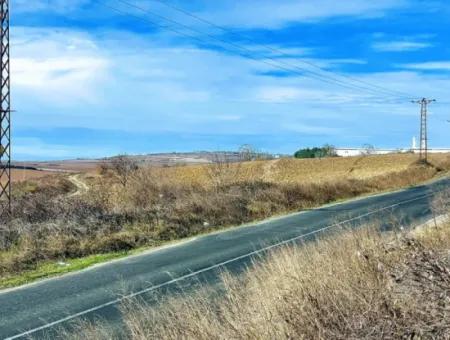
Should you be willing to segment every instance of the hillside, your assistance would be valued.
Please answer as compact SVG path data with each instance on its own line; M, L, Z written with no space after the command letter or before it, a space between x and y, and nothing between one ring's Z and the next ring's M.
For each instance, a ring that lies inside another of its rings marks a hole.
M234 164L223 162L210 167L200 166L176 167L168 169L154 169L156 176L166 177L172 181L179 183L204 186L211 182L211 172L215 171L219 176L221 172L228 173L232 177L231 182L261 181L279 184L303 184L312 183L316 184L342 180L362 180L402 172L412 168L417 161L417 156L412 154L390 154L385 155L362 157L311 159L302 159L284 158L275 160L247 162ZM430 157L430 162L436 166L444 168L449 165L450 159L449 154L437 154Z

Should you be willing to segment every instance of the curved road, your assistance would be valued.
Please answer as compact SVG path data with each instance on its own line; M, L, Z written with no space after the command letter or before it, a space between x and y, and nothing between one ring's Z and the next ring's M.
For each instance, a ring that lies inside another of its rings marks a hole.
M113 262L80 272L26 286L18 289L0 292L0 339L15 339L28 337L39 338L45 336L55 339L59 327L69 327L71 322L84 318L89 319L101 318L115 325L120 325L120 314L117 308L123 300L132 297L141 297L153 302L158 295L171 293L180 289L194 289L197 284L217 284L220 271L225 269L237 273L245 269L258 256L279 245L305 241L327 232L339 231L339 226L344 225L361 226L372 220L382 221L386 228L392 220L419 224L431 218L430 201L435 192L450 187L450 179L445 178L435 182L398 192L369 197L269 220L256 224L196 238L190 241L144 254Z

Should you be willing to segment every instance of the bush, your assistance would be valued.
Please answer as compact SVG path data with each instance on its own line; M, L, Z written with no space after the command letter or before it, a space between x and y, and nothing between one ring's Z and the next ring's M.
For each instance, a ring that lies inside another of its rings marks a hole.
M330 145L326 145L320 148L318 147L302 149L296 152L294 155L295 159L296 158L302 159L315 158L337 157L336 148Z

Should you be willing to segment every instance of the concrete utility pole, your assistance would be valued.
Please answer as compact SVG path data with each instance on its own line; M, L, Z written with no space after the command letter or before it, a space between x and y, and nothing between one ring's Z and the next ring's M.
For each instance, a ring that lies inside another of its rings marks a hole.
M427 124L428 116L428 105L437 100L431 99L423 98L420 100L411 102L421 105L421 113L420 136L420 160L427 162L428 157L428 128Z
M0 214L10 213L11 209L11 113L10 90L10 23L9 0L0 0L0 70L1 74L0 93Z

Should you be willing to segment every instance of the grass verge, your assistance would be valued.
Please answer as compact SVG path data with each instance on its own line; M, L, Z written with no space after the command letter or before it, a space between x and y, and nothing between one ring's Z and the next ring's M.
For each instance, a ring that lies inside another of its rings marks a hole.
M158 306L147 305L141 301L131 301L121 307L125 326L122 334L118 335L100 324L81 324L74 334L60 333L63 339L128 339L132 340L157 339L386 339L450 339L450 223L445 223L436 228L432 227L415 232L397 232L382 234L375 228L366 228L327 237L300 247L286 247L273 252L259 264L255 264L244 276L235 277L224 272L222 282L222 295L206 288L202 291L164 299Z
M39 263L36 269L23 272L21 274L2 277L0 279L0 289L4 289L16 287L47 278L53 277L68 273L82 270L98 264L103 263L128 256L133 254L134 252L126 251L111 253L94 255L83 258L75 259L70 259L64 262L56 263L53 261Z
M187 236L185 239L165 241L153 242L153 246L147 246L131 249L97 254L73 259L68 259L60 262L50 261L44 261L38 262L37 267L30 270L27 270L0 277L0 290L17 287L45 279L60 276L67 273L76 272L100 264L134 255L138 255L148 251L156 250L161 247L178 243L189 239ZM339 199L326 205L328 207L337 204L342 204L348 201L352 201L375 195L385 194L390 191L385 191L375 194L366 194L350 199ZM218 231L217 228L212 228L196 234L198 236L221 232L232 229L234 227L228 227ZM236 226L234 228L254 225L266 219L259 219L259 220ZM285 216L285 214L276 214L268 219L271 219ZM407 187L402 189L397 189L397 191L412 187L412 184ZM436 179L425 181L429 183ZM440 177L444 175L440 174Z

